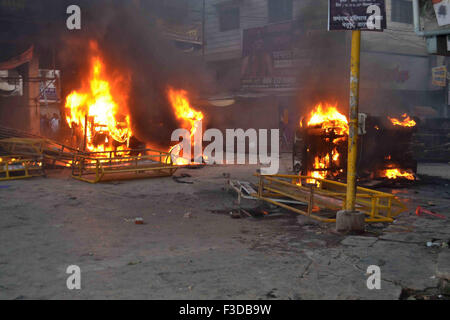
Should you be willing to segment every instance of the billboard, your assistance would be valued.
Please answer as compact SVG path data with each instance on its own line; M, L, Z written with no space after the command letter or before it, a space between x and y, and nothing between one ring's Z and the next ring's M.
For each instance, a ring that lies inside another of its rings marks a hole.
M386 8L384 0L329 0L329 9L328 30L353 30L376 31L381 31L386 29Z
M280 89L295 88L297 83L297 76L298 72L293 68L296 64L297 58L294 46L294 40L295 28L292 22L273 24L244 30L243 35L243 51L241 71L241 87L245 89Z

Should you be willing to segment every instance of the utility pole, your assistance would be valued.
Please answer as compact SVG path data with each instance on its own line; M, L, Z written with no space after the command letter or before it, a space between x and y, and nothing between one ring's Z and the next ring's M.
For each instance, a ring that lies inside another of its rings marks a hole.
M359 103L359 92L360 70L360 54L361 32L360 30L353 30L352 33L351 64L350 85L350 100L349 121L348 156L347 181L346 206L346 210L350 212L355 211L356 183L356 172L358 141L358 125Z
M206 38L205 34L206 18L206 0L203 0L202 17L202 56L204 61L205 56L205 52Z
M336 231L363 231L365 228L365 216L363 213L356 211L357 191L356 179L357 173L358 139L359 123L359 95L360 73L361 30L370 31L381 31L386 28L386 9L385 0L352 0L351 3L338 0L329 0L329 20L328 30L352 30L350 85L349 118L348 150L347 173L347 186L344 210L338 212L336 218ZM353 21L353 17L358 17Z
M338 212L336 218L336 227L337 231L363 231L365 228L365 214L356 211L356 178L357 172L356 168L358 151L358 132L359 110L359 94L360 72L360 58L361 36L361 30L352 30L351 57L350 88L349 119L348 152L347 181L347 185L345 206L345 210Z

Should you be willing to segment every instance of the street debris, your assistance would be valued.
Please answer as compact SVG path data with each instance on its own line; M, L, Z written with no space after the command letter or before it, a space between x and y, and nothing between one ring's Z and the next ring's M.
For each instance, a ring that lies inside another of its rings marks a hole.
M139 225L143 225L144 223L144 219L139 217L137 218L135 218L135 224Z
M427 247L437 247L446 248L448 247L448 243L444 242L438 242L432 241L428 241L426 244Z
M236 192L238 196L237 204L240 205L243 199L254 200L258 200L256 188L252 183L245 181L233 180L229 180L227 186L227 190L231 190L230 189ZM292 204L297 205L305 205L308 203L289 199L275 199L280 202ZM275 200L274 198L267 198L271 200Z
M184 174L184 173L179 176L173 176L172 179L176 182L182 184L193 184L193 182L191 181L185 181L181 179L187 178L191 178L192 176L188 174Z
M419 205L416 209L416 214L417 216L421 216L422 214L426 214L432 216L442 219L447 219L447 217L442 215L425 209L420 206Z
M241 217L241 213L236 211L231 211L230 213L230 217L233 219L240 219Z

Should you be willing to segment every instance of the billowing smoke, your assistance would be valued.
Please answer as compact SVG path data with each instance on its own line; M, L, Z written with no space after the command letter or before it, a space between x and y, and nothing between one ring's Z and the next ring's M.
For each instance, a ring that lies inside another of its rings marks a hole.
M348 111L349 97L350 54L348 32L327 32L327 23L328 1L321 1L307 0L302 2L302 6L297 19L299 33L296 46L300 48L307 60L300 64L305 67L299 70L299 80L298 103L301 109L301 114L306 115L313 108L316 103L321 102L337 103L341 111Z
M131 113L131 120L136 137L142 141L158 147L167 147L170 143L171 134L179 125L167 98L167 91L169 87L187 90L192 99L211 86L211 82L199 56L188 55L175 47L174 43L161 36L156 25L156 20L151 14L133 5L131 1L124 1L116 3L100 1L99 3L89 5L90 11L85 15L89 20L88 24L83 27L80 34L65 32L65 49L61 55L63 63L66 67L66 91L76 89L89 67L89 40L95 40L106 63L107 69L112 73L117 72L130 77L130 85L128 105Z

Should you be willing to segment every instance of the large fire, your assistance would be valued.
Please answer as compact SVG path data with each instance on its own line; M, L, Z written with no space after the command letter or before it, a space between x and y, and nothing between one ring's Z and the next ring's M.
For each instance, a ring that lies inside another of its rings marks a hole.
M172 106L174 112L178 120L182 121L182 126L186 129L190 129L192 144L195 146L196 141L194 140L194 136L197 131L201 130L202 122L204 115L200 112L193 109L188 98L188 93L184 90L176 90L172 88L169 88L168 93L169 100ZM173 155L174 164L179 165L186 165L190 163L192 159L187 159L181 156L180 157L181 149L181 145L177 144L171 148L169 152Z
M337 108L337 105L319 103L311 113L307 125L309 127L319 127L328 133L333 133L337 136L333 141L334 146L345 140L349 130L347 117L340 113ZM307 173L310 177L325 179L329 172L325 169L330 168L334 163L337 167L339 164L340 155L336 147L332 150L331 157L329 153L324 156L316 156L314 160L314 170ZM314 180L308 182L314 183Z
M127 98L126 86L118 86L114 88L106 75L105 66L99 54L96 52L91 58L91 68L89 81L83 84L82 88L71 93L66 99L65 107L66 111L66 120L70 128L74 129L79 137L86 137L85 145L86 151L93 152L99 152L125 149L128 145L131 137L133 133L131 127L130 118L126 104ZM91 43L91 49L95 51L96 45Z
M77 143L79 148L91 152L101 152L127 149L133 133L127 104L129 83L126 78L115 75L111 78L111 70L107 70L95 41L91 42L90 47L92 54L90 61L91 67L88 80L83 83L81 89L73 91L67 96L65 105L66 113L66 120L70 128L74 130L75 135L78 139ZM168 87L167 96L176 117L183 128L190 130L192 140L195 133L200 127L204 117L202 113L197 111L192 108L188 98L188 93L184 90L178 90ZM178 144L170 148L169 152L175 156L174 164L183 165L190 163L190 159L184 159L181 154L181 145Z
M388 117L392 124L398 126L408 127L412 127L416 126L416 122L410 118L407 114L403 114L402 117L404 119L400 120L396 118L394 118Z

